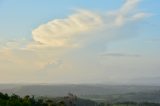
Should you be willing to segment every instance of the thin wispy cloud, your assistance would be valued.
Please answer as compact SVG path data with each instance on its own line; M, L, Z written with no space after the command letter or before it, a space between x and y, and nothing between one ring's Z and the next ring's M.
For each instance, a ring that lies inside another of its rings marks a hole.
M101 54L100 56L105 57L141 57L141 55L137 54L132 54L118 53L103 53L105 54Z

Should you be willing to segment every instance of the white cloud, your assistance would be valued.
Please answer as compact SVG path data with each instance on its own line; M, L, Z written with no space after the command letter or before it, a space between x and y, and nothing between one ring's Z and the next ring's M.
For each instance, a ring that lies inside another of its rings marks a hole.
M52 81L53 80L61 79L63 77L68 78L73 81L78 75L79 79L76 80L85 80L91 76L92 79L97 78L100 82L101 78L106 78L106 74L110 76L109 72L106 71L106 67L103 67L102 65L96 57L100 50L102 46L104 46L106 42L110 37L114 36L115 38L120 37L125 34L132 36L126 32L128 31L129 33L131 28L128 28L128 26L132 26L130 22L134 22L147 16L147 14L143 12L138 12L135 8L139 1L140 0L126 0L123 6L119 9L115 11L111 11L107 13L102 13L86 10L78 10L74 13L63 19L55 19L39 26L35 29L32 32L33 41L29 43L22 47L23 43L10 42L6 43L5 48L0 48L0 55L1 53L0 60L1 70L17 70L17 72L25 71L29 73L28 71L32 72L38 72L31 76L34 78L39 72L36 71L38 70L43 73L43 74L38 77L43 77ZM106 54L109 56L117 56L122 57L126 56L131 57L135 57L138 55L123 54L119 54L115 53L113 54ZM110 70L116 70L113 65ZM127 25L127 31L125 30ZM5 62L8 65L4 65ZM13 67L7 67L11 65ZM40 70L46 70L43 72ZM44 72L47 75L44 76ZM127 63L127 61L125 65L129 63ZM28 79L30 79L29 75Z
M51 55L48 54L50 53L45 53L43 50L43 54L41 51L30 51L23 49L25 50L21 49L15 49L3 48L5 49L1 49L0 52L1 56L0 57L0 63L3 62L8 62L9 66L15 65L13 67L18 69L16 70L23 69L25 66L25 70L29 71L30 70L34 71L41 70L45 69L49 64L56 65L53 67L52 68L56 67L60 63L59 61L54 54L54 52L50 51ZM7 66L5 70L7 70L11 68Z
M107 30L107 28L113 27L113 28L117 27L122 26L126 23L130 21L134 21L146 17L147 13L141 12L135 12L135 9L137 5L139 2L139 0L126 0L126 1L122 7L116 11L112 11L107 14L108 15L103 14L99 14L99 13L86 10L78 10L73 14L63 19L54 19L45 24L40 25L40 26L32 31L33 38L34 42L28 45L29 48L34 48L38 47L38 48L42 47L42 48L50 46L55 47L76 47L80 45L76 43L78 42L74 40L77 38L75 37L84 36L85 39L85 36L83 35L89 36L86 33L95 31L99 29ZM95 32L98 33L98 32L99 31Z
M101 42L106 39L107 39L107 36L113 36L113 34L108 34L108 29L114 30L112 32L116 31L116 27L122 26L129 21L133 21L144 18L147 14L146 13L138 12L132 12L134 11L137 4L138 4L139 0L126 0L126 1L123 6L119 9L115 11L110 11L106 16L105 12L104 14L100 14L100 13L87 10L76 10L75 14L70 15L66 18L62 19L54 19L45 24L40 25L40 26L32 31L33 37L33 41L26 45L25 44L26 44L26 40L25 43L12 41L7 42L2 50L3 52L4 57L8 57L6 59L12 60L12 62L28 64L31 63L36 66L43 68L47 66L52 61L58 61L54 58L60 58L62 54L64 55L66 51L67 50L63 48L73 48L81 46L84 41L88 42ZM35 50L30 52L32 53L26 54L30 56L34 55L36 60L34 62L33 59L27 58L24 57L26 56L24 51L28 52L28 50ZM52 55L47 56L49 55L46 52L39 56L39 57L34 54L38 54L43 52L45 51L39 49L42 48L51 53ZM21 56L13 56L15 55L12 51L21 52ZM80 42L80 40L83 40L80 45L79 40ZM4 55L9 54L9 57ZM22 45L25 45L25 46L22 47ZM92 37L94 36L95 38Z
M148 17L152 14L143 13L145 12L141 12L139 13L138 13L132 16L132 20L139 20L145 18L143 17Z
M93 30L98 26L101 26L102 22L103 23L100 16L92 12L84 10L78 10L77 13L74 14L64 19L54 19L54 20L49 22L46 24L41 25L37 28L32 31L33 36L33 40L36 42L38 42L43 45L46 45L56 47L61 47L76 46L71 44L72 42L71 43L72 38L73 38L81 33L86 32Z
M124 15L131 13L136 7L137 5L140 1L141 0L126 0L124 4L119 10L120 13Z
M149 14L144 12L138 12L136 8L138 4L140 1L141 0L126 0L124 4L123 6L122 4L122 7L116 11L112 11L108 12L108 16L113 16L111 17L115 20L113 22L115 26L121 26L130 21L136 21L140 19L142 19L148 16L149 16Z

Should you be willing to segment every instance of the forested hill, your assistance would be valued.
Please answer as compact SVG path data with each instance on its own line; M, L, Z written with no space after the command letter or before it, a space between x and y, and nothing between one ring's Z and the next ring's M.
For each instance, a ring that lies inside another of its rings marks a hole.
M10 95L10 96L7 94L0 93L0 106L160 106L160 104L156 103L142 102L144 103L128 102L122 102L112 103L102 102L100 103L89 100L87 100L81 99L76 96L72 94L69 94L68 96L56 98L52 98L44 97L34 98L34 96L31 96L27 95L23 97L21 97L15 94Z
M94 102L95 101L81 99L76 96L72 94L69 94L68 96L56 98L52 98L50 99L46 97L34 98L36 97L27 95L23 97L21 97L15 94L10 95L10 96L7 94L0 93L0 106L98 106L98 103Z
M15 94L19 95L19 96L23 97L26 95L33 95L37 98L38 97L47 97L48 99L52 98L63 97L59 99L61 100L64 97L70 92L78 96L79 97L78 101L84 101L86 100L90 103L94 103L93 101L98 102L106 102L113 103L122 102L126 102L130 101L138 103L145 102L160 103L160 87L158 86L124 86L120 85L122 86L115 85L117 86L101 85L48 85L42 84L44 85L13 85L15 86L8 85L2 86L0 92L6 93L10 95ZM91 102L90 102L87 100L92 100ZM79 102L82 103L87 103L85 102ZM82 98L84 99L79 99Z
M48 85L43 84L41 85L19 85L15 86L15 85L12 87L8 87L8 89L5 85L5 89L1 90L0 92L11 94L13 93L17 94L21 96L30 95L43 96L47 96L51 97L53 96L55 97L60 96L64 96L68 94L70 92L77 95L78 96L96 95L108 95L121 94L143 92L151 92L160 91L160 86L133 86L135 85L129 86L122 86L114 85L116 86L106 85ZM0 86L1 88L1 84Z

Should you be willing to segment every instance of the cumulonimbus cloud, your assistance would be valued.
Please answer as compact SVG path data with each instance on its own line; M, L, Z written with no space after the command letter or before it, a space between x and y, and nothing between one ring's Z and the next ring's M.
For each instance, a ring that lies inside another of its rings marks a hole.
M17 41L11 41L0 47L0 66L1 64L0 70L6 70L2 72L11 72L16 73L12 70L17 70L17 73L23 73L23 75L17 74L22 77L26 76L30 81L31 77L35 78L35 76L40 72L36 70L45 70L46 76L42 74L41 76L45 76L46 79L52 80L56 80L56 76L58 78L66 77L63 79L65 80L69 78L75 81L75 76L78 76L84 79L84 81L93 75L93 78L97 78L97 80L102 79L99 77L108 77L102 75L107 75L110 77L115 76L114 71L112 75L107 73L106 69L106 62L104 66L99 63L99 59L95 58L100 50L100 54L104 52L98 48L105 45L107 39L113 36L115 36L112 32L116 32L116 37L121 37L125 32L128 37L133 35L129 30L129 35L126 30L122 33L126 26L130 26L130 22L133 23L138 20L145 18L149 14L144 12L140 12L135 8L140 0L126 0L126 2L118 9L114 11L110 11L102 13L92 11L88 10L77 10L72 14L63 19L54 19L46 23L40 25L32 31L32 35L33 41L26 41L26 43L17 43ZM126 57L126 60L129 58L130 59L139 57L141 55L135 54L129 54L125 52L123 53L109 53L111 52L101 55L103 59L103 57L111 57L111 61L107 63L112 63L113 65L108 65L108 70L116 70L115 65L121 66L118 63L123 63L121 59ZM81 48L72 51L70 49L79 47L83 44L85 47L81 49ZM113 59L113 64L112 62L112 58L122 57L118 61ZM123 65L127 66L127 61L125 61ZM92 42L88 47L88 42ZM36 74L30 75L33 73L31 72L36 72ZM80 40L85 40L85 42L81 42ZM145 64L151 64L149 62ZM111 28L111 33L109 31ZM26 71L26 74L23 72ZM138 63L137 61L134 63ZM119 66L118 69L120 71ZM0 76L4 76L3 74ZM9 77L13 75L11 75L11 73ZM60 75L56 74L59 73ZM83 77L86 76L86 78Z
M7 51L7 52L3 52L4 56L0 56L2 57L6 57L8 60L8 56L5 56L6 53L9 53L11 50L11 54L12 54L12 49L17 49L13 51L22 52L22 48L32 50L36 48L35 53L40 52L42 51L38 48L46 48L45 52L47 48L47 52L48 51L48 47L52 47L52 50L49 49L51 54L51 56L47 53L46 52L41 55L35 60L39 62L37 62L39 67L44 67L48 64L55 60L54 56L55 57L59 58L60 55L65 54L65 49L56 49L59 48L71 48L79 46L77 43L79 39L79 37L85 39L93 40L92 38L92 34L89 35L85 33L94 32L94 36L96 36L94 40L97 40L97 42L102 42L103 39L100 38L101 34L95 31L103 30L107 30L107 28L112 28L114 32L116 28L116 27L120 27L124 25L128 22L138 20L143 18L147 16L148 14L149 13L140 12L136 12L134 11L137 4L138 4L139 0L126 0L126 1L118 10L100 14L100 13L87 10L77 10L74 14L70 15L66 18L62 19L54 19L45 24L42 24L32 31L33 37L33 42L29 42L29 44L21 44L23 43L18 44L16 41L8 42L5 47L10 49L6 49L0 50L1 51ZM26 61L26 59L21 58L26 56L21 56L23 57L18 56L19 58L10 58L15 61L15 60L19 60L18 62ZM112 34L108 34L107 32L102 36L112 36ZM33 59L29 59L28 62L24 62L28 64ZM20 45L27 45L27 48L23 47ZM32 53L28 55L32 55L34 53L30 52ZM15 54L11 55L12 56L14 57ZM119 54L117 55L121 56L123 55ZM101 37L103 38L107 38L108 37ZM44 61L42 62L39 61Z
M46 24L41 25L37 28L32 31L33 36L33 40L42 44L50 46L58 47L67 46L72 46L68 44L70 44L71 38L80 33L81 33L93 30L98 26L100 26L102 23L101 17L98 15L92 12L83 10L78 10L77 13L74 14L65 19L54 19L54 20L49 22Z
M115 11L112 11L107 14L98 14L98 13L86 10L79 10L75 13L71 15L66 18L62 19L54 19L45 24L43 24L39 26L35 29L32 32L34 42L28 46L31 47L44 47L48 46L57 47L75 47L78 45L74 43L73 44L75 37L76 37L80 35L81 33L83 34L87 32L91 32L96 30L99 28L106 30L106 28L111 27L117 27L122 26L129 21L133 21L138 20L147 16L147 13L141 12L136 12L134 11L139 1L140 0L126 0L126 1L123 6L119 9Z

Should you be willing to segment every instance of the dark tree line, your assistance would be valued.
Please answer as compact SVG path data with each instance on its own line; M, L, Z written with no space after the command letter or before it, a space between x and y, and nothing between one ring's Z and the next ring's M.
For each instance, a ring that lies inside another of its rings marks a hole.
M45 101L41 99L36 100L34 97L35 96L29 96L29 95L22 97L19 96L15 94L10 95L10 96L7 94L0 93L0 106L65 106L65 103L63 101L57 102L58 103L51 101L53 100L45 100Z

